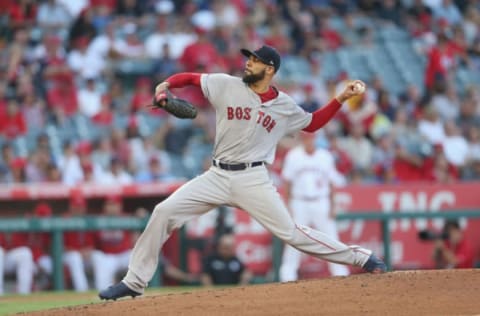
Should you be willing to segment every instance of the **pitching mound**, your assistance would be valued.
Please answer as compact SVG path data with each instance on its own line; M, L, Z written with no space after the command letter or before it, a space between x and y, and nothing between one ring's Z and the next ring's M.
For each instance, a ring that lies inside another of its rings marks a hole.
M28 315L140 315L144 316L149 315L263 315L369 315L480 315L480 270L431 270L429 271L402 271L376 275L365 274L317 280L310 280L278 284L268 284L224 289L202 290L178 294L169 294L132 299L128 298L113 302L86 305L34 313Z

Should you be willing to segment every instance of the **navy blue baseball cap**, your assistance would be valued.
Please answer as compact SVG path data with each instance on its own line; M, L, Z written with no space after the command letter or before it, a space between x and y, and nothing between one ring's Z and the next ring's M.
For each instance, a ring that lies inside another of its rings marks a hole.
M276 73L280 67L281 61L280 55L279 54L276 49L270 46L265 45L260 48L254 51L253 52L247 49L242 49L240 50L242 54L248 58L253 55L257 58L263 63L267 65L273 66L275 70Z

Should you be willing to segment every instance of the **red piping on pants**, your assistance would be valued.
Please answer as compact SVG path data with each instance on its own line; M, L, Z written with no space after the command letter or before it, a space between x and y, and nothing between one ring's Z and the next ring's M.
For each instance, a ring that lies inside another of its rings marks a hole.
M368 256L371 255L361 250L357 249L353 249L354 252L359 252L364 254Z
M305 232L296 225L295 224L296 229L297 229L310 239L313 240L318 243L321 244L326 247L334 251L336 251L336 249L316 239L312 237Z

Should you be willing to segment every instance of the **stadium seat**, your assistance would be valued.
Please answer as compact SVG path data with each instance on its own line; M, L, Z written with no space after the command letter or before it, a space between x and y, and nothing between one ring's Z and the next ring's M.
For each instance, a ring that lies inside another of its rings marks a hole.
M327 80L336 78L340 74L343 69L340 66L339 60L337 54L334 52L325 52L322 57L321 66L321 74L323 78Z
M15 152L17 156L22 157L27 157L29 153L28 148L27 141L25 136L19 136L12 140L12 144Z

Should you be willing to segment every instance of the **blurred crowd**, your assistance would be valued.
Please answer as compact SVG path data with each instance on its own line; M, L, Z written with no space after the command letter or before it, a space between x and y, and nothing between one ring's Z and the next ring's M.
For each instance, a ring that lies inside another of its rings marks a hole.
M455 77L460 68L474 70L480 68L480 6L476 1L460 0L358 0L258 0L211 0L77 0L2 0L0 8L0 182L8 183L62 182L69 185L87 182L121 184L192 177L203 169L214 139L214 114L198 89L186 88L172 92L191 101L200 109L199 117L191 122L174 119L162 111L149 109L155 84L176 72L224 72L240 76L245 60L239 52L240 47L255 48L265 43L277 47L284 61L290 58L300 59L309 66L297 81L288 74L280 72L275 80L279 88L291 94L306 111L313 111L325 104L349 78L347 68L333 76L325 76L325 55L346 47L367 48L375 44L375 33L386 25L395 27L406 32L415 51L424 62L423 85L408 84L399 94L379 76L368 77L368 94L348 103L329 125L317 135L317 145L327 147L334 153L338 169L354 183L424 181L449 183L454 181L480 179L480 97L474 84L458 87ZM278 172L284 153L297 142L287 138L278 149L278 159L271 169Z

